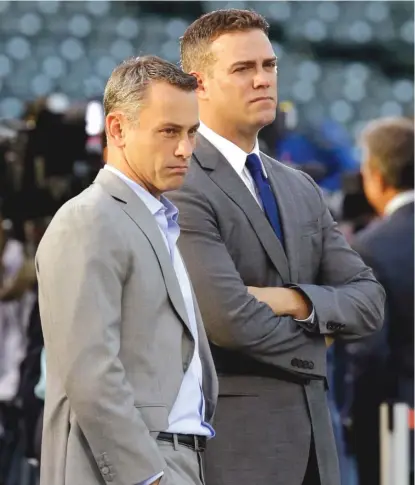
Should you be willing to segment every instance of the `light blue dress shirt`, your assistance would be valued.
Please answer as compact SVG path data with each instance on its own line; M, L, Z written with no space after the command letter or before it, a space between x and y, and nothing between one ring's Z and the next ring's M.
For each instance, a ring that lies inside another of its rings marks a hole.
M158 225L171 258L182 293L190 325L191 331L195 341L195 351L189 367L184 376L177 398L169 415L169 426L166 432L180 434L189 434L203 436L210 438L214 436L214 431L210 425L204 421L205 413L205 402L202 390L202 381L203 377L202 366L199 353L198 334L193 298L190 281L182 258L176 244L181 231L177 222L178 210L168 199L163 196L158 200L138 184L107 163L104 168L115 174L127 184L145 204L155 218ZM162 476L163 472L161 473L137 485L149 485Z

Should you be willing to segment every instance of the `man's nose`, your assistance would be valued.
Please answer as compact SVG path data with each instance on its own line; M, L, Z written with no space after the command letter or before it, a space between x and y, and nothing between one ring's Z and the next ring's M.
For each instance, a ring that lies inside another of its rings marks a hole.
M187 136L186 139L183 139L180 141L176 151L176 156L179 156L185 159L187 159L191 157L194 148L193 144Z
M254 88L257 88L256 89L261 87L265 88L269 88L271 85L272 81L271 74L262 69L256 73L253 81L254 83Z

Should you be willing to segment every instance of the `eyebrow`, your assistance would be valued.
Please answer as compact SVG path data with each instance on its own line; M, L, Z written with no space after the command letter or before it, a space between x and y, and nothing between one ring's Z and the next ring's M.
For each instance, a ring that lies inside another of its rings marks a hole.
M232 69L239 66L252 66L256 65L256 61L252 60L247 60L243 61L238 61L231 65L231 69ZM262 64L266 64L274 62L278 62L276 61L278 60L276 56L269 58L263 60Z

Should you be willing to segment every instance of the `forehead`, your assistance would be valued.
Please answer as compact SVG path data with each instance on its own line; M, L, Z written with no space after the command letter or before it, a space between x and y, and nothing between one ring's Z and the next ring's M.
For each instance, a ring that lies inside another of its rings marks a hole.
M224 34L211 43L211 51L215 56L218 62L223 62L230 63L242 61L260 61L264 59L270 58L275 55L270 41L265 33L258 29L254 30L228 33Z
M155 83L148 88L143 106L140 113L140 118L147 121L151 120L152 124L167 123L174 123L185 126L192 126L197 123L199 118L197 97L195 91L185 91L177 87L169 85L168 83Z

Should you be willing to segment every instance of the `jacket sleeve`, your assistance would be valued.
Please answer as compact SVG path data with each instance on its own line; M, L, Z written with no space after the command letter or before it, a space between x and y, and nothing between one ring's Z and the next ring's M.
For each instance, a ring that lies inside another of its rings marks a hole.
M365 265L360 256L349 245L333 219L319 189L309 176L304 175L315 188L321 209L322 233L323 240L322 257L319 270L319 284L299 284L298 286L308 297L314 306L318 320L318 331L322 334L348 340L368 336L382 327L384 315L385 295L384 289L376 279L371 269Z

